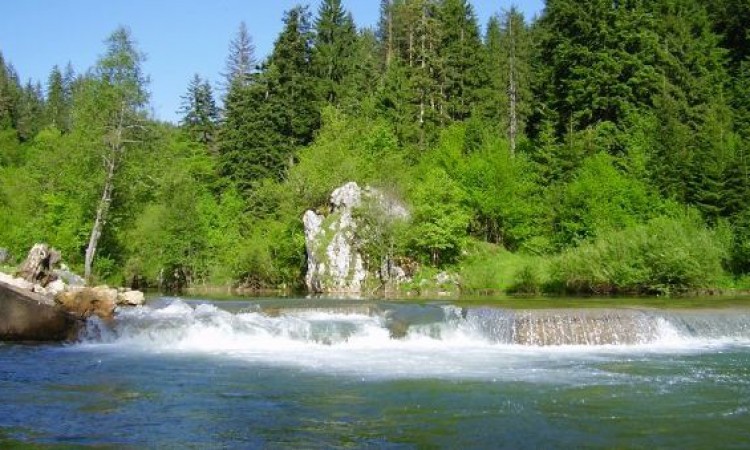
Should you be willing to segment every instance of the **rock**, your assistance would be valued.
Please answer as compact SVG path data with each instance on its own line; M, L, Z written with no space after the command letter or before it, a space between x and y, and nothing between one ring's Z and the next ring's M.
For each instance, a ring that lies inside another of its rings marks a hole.
M57 279L62 280L66 284L70 286L85 286L85 280L78 275L70 271L66 265L62 264L60 269L53 270L53 273Z
M18 276L29 282L38 284L43 287L56 278L52 272L56 265L60 262L61 256L60 252L43 243L41 244L35 244L30 251L26 259L18 272Z
M450 274L444 271L435 275L434 280L437 285L442 286L454 284L457 285L459 284L459 280L457 275Z
M356 182L349 182L333 191L330 198L330 203L336 208L353 208L359 206L362 195L362 191Z
M118 305L133 306L139 306L143 304L145 300L145 296L143 292L134 290L127 290L119 293L118 292L116 304Z
M57 306L48 304L46 299L27 290L22 290L0 281L0 340L7 341L61 341L75 338L81 322Z
M0 281L6 284L22 290L28 291L32 291L34 287L34 284L25 280L21 278L14 277L10 275L0 272Z
M383 272L379 264L370 273L365 266L365 258L362 252L369 238L363 235L371 234L369 228L358 222L354 212L361 207L376 208L375 214L380 222L387 223L408 218L408 212L405 206L376 189L366 188L362 189L354 182L349 182L333 191L330 200L330 212L326 217L310 210L306 211L302 218L305 231L307 258L306 284L309 291L315 293L361 294L368 278L379 278L383 282L391 278L391 271ZM394 267L393 280L399 279L399 273Z
M60 279L58 279L48 284L46 288L47 294L53 297L53 298L59 294L67 290L68 287L65 282Z
M4 248L0 248L0 264L4 264L8 262L10 259L10 254L8 250Z
M116 289L109 288L105 286L91 288L80 287L72 288L57 295L54 300L66 310L80 318L85 319L93 315L106 319L112 318L117 302L118 293Z

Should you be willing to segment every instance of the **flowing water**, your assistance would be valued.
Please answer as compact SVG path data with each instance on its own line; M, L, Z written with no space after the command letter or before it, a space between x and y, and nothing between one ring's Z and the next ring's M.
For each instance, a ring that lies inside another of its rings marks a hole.
M462 307L444 304L256 301L214 302L161 297L145 307L121 311L113 323L90 321L76 343L61 345L0 345L0 446L84 446L127 448L427 448L549 448L572 447L637 448L750 448L750 308L675 310L639 308L553 309L507 309L480 306Z

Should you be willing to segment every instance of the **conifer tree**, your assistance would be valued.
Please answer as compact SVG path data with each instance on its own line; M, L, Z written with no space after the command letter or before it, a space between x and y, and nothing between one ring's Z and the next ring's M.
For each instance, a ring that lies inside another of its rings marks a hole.
M440 91L443 97L444 109L443 114L451 120L461 121L468 118L474 105L479 98L479 89L486 84L482 47L477 21L472 7L467 0L442 0L437 11L439 26L438 52L441 65L440 77L441 81Z
M229 91L234 83L238 83L243 86L248 85L251 81L252 75L256 68L257 62L255 55L255 47L253 43L252 38L247 29L245 22L243 20L240 24L235 38L230 42L228 55L225 66L225 71L221 74L224 78L224 88Z
M219 118L219 112L214 99L212 89L208 80L202 80L198 74L195 74L188 87L188 91L182 98L182 103L180 111L182 118L180 123L195 141L208 145L214 142Z
M231 88L225 102L225 119L220 141L220 171L235 182L247 194L255 184L265 179L282 179L288 168L294 161L294 152L297 147L309 143L319 121L317 86L311 67L312 47L312 36L307 8L296 7L285 13L284 28L275 43L272 54L262 68L262 72L253 77L250 84Z
M69 89L66 85L64 77L58 66L54 66L49 76L47 84L46 115L46 122L63 132L69 131L70 117L70 104Z
M324 0L320 6L315 23L315 34L312 61L314 75L319 79L320 87L320 94L323 100L333 104L338 104L341 100L344 88L343 83L351 76L355 69L354 60L357 49L358 38L353 19L350 14L341 6L341 0Z
M20 141L28 141L32 139L42 127L45 119L44 115L45 105L41 85L38 83L34 84L30 79L22 89L20 98L18 103L15 120L15 125Z

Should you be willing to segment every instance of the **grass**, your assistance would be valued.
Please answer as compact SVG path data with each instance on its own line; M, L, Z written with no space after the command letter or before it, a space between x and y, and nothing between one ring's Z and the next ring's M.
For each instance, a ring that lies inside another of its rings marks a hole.
M497 245L475 242L470 247L468 254L461 263L460 273L462 291L470 294L497 293L506 293L510 292L523 293L538 293L538 286L544 284L549 260L543 257L518 253L512 253Z

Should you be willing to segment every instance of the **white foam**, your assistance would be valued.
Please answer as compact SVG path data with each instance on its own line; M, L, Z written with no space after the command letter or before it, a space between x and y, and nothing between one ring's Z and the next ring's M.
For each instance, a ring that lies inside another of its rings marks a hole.
M112 351L211 355L312 370L372 377L476 377L496 379L560 379L560 373L554 370L556 365L567 363L570 358L605 359L612 356L712 351L730 345L750 346L750 336L742 330L735 334L704 336L688 334L667 317L653 317L655 331L636 343L625 345L614 343L603 345L518 345L494 336L508 331L491 323L492 317L480 324L472 316L465 318L454 311L447 310L443 321L412 325L402 338L394 338L388 327L389 314L373 314L315 311L292 311L273 316L257 312L230 313L210 304L201 304L194 307L179 299L161 307L140 307L121 311L112 326L96 321L90 321L77 349L108 349Z

